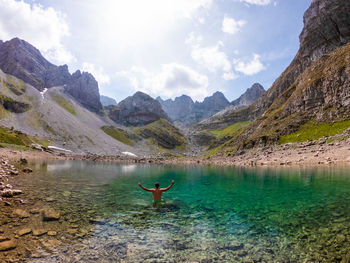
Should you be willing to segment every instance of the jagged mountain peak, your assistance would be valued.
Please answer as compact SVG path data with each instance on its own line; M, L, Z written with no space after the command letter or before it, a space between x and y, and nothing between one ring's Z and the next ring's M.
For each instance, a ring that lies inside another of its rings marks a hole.
M127 126L142 126L153 122L158 120L162 118L171 121L167 114L163 110L159 101L154 99L150 96L138 90L136 93L128 97L117 104L117 106L108 106L109 113L109 117L117 123Z
M57 66L46 60L39 50L29 43L18 38L14 38L5 42L1 42L0 47L0 69L4 72L18 78L31 85L39 91L56 86L65 86L66 91L85 107L93 111L98 112L102 109L99 92L98 84L94 77L89 73L78 70L71 75L68 70L68 65Z
M265 93L265 89L264 88L261 84L257 83L254 83L251 87L246 90L244 94L243 94L237 99L231 102L231 105L238 107L248 106L255 102L261 95Z
M237 149L277 143L281 137L296 132L304 124L310 122L333 122L339 120L349 119L349 95L349 79L350 22L349 17L350 9L349 0L314 0L304 15L304 27L300 35L300 47L292 62L276 80L270 89L248 108L234 111L224 115L216 116L198 126L197 129L214 129L218 127L224 127L240 121L248 121L252 122L240 136L229 146Z

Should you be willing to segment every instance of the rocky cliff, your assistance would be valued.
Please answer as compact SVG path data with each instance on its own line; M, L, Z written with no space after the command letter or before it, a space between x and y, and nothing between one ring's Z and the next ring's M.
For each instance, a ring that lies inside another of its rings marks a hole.
M122 101L116 106L108 106L107 108L109 117L114 121L119 124L127 126L143 126L158 120L162 118L162 119L171 120L168 116L163 110L159 102L148 95L144 93L140 92L136 92L133 96L128 97Z
M300 126L309 121L325 122L336 121L349 118L349 71L349 59L350 49L349 45L350 35L350 6L348 0L314 0L304 16L304 27L300 36L300 48L292 62L275 82L269 90L247 109L233 112L223 118L217 118L212 120L213 127L228 126L240 120L246 120L255 121L230 145L236 148L250 147L278 142L280 136L289 134L298 130Z
M106 107L105 106L113 105L117 105L117 104L116 100L107 96L101 95L100 96L100 101L102 105L102 106Z
M97 112L102 109L102 105L100 101L100 98L98 84L94 77L89 73L85 72L81 73L78 69L75 73L73 73L69 81L65 87L65 91L75 98L79 102L89 110Z
M231 102L231 103L232 106L236 106L237 108L241 107L248 106L255 102L261 95L265 93L265 89L264 88L261 84L257 83L254 83L251 87L246 90L239 98Z
M159 96L157 99L160 103L163 109L173 121L181 121L187 118L191 113L193 109L194 105L192 98L186 95L181 95L183 96L177 97L174 100L170 99L166 100L162 100Z
M72 75L69 73L67 65L59 66L54 65L45 59L42 55L39 50L27 42L18 38L13 38L15 39L0 43L0 69L4 72L12 75L31 85L40 91L56 86L61 86L65 85L69 94L70 94L87 108L94 111L99 111L102 107L99 96L98 84L92 75L87 73L82 74L78 71Z
M173 121L182 125L189 126L193 125L211 116L225 108L230 105L229 101L226 98L223 93L219 92L215 92L212 96L207 97L201 102L196 101L194 104L193 100L188 96L184 95L177 97L173 100L169 99L164 101L159 97L157 99L161 104L164 110L170 117Z

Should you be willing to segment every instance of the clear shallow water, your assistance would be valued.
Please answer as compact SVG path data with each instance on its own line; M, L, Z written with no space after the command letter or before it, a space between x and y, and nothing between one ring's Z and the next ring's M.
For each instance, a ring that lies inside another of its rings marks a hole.
M30 260L44 262L202 262L337 262L350 256L350 167L296 168L258 168L254 169L190 166L124 165L65 161L36 165L36 173L22 179L27 191L36 191L35 198L45 203L46 198L55 199L48 204L62 213L59 234L55 239L59 240L60 246L53 247L49 245L40 250L47 257ZM152 194L140 189L137 185L139 180L147 187L152 187L155 181L159 182L162 188L168 186L173 178L175 182L174 187L163 195L168 203L159 212L151 207ZM47 244L50 238L44 236L42 243ZM33 197L31 203L38 202Z

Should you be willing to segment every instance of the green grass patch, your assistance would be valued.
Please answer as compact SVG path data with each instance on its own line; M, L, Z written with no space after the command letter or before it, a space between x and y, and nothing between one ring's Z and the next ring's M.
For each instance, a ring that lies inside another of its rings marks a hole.
M186 140L178 128L177 128L165 119L160 119L156 121L139 128L139 133L145 138L153 138L158 145L158 147L162 147L168 149L176 149L180 151L185 151L187 144Z
M0 127L0 143L6 144L10 144L26 146L30 145L32 142L30 138L25 134L21 133L22 132L11 130L13 129L8 129Z
M249 122L238 122L236 123L231 125L223 129L219 130L210 130L210 132L220 138L228 136L233 136L239 132L244 128L248 126L251 123Z
M133 142L128 138L128 133L125 131L121 129L111 126L104 126L100 128L107 134L113 138L123 143L128 145L133 146Z
M26 87L23 81L19 80L18 81L13 77L9 75L7 75L6 81L4 81L5 86L13 93L18 96L23 95L26 90Z
M250 125L250 122L238 122L236 123L231 125L223 129L219 130L211 130L209 131L217 137L214 143L214 145L219 145L217 146L209 146L209 148L206 154L206 157L209 157L215 155L219 153L224 153L228 154L234 151L235 148L231 146L235 141L240 134Z
M347 121L343 121L332 123L319 123L315 121L311 121L301 126L297 132L285 136L281 136L278 143L283 144L293 142L304 142L310 140L316 140L322 137L331 136L342 133L345 129L350 128L350 120L345 120Z
M52 93L50 95L53 101L54 101L60 106L73 115L76 116L76 112L72 104L68 101L62 96L58 94Z
M45 138L32 137L33 142L34 142L41 145L42 146L46 148L50 145L49 140Z

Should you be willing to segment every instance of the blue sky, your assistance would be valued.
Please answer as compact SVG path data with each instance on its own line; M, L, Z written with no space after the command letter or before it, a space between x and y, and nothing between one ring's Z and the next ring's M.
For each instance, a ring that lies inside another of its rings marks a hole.
M218 90L223 92L230 101L238 97L255 82L259 82L267 89L289 64L298 50L299 44L298 38L303 26L303 14L310 4L312 0L98 0L40 0L32 1L0 0L0 39L7 40L16 36L26 40L36 46L54 64L68 64L71 73L78 69L91 72L99 82L100 93L114 98L119 101L139 90L143 91L154 97L171 98L186 94L199 101Z

